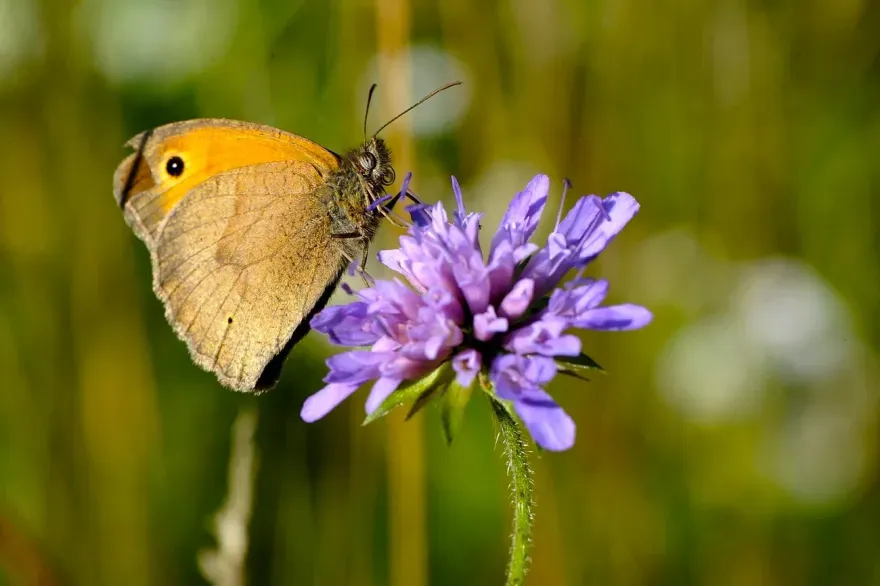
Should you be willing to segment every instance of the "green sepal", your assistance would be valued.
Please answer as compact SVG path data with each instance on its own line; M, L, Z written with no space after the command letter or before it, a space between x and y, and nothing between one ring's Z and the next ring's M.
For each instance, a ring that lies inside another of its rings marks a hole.
M441 405L441 420L445 437L448 444L451 444L455 436L461 427L463 421L466 408L472 395L473 384L466 387L459 384L456 380L452 380L444 390Z
M405 418L405 420L409 420L411 418L429 404L435 395L441 396L443 391L443 384L434 385L422 392L415 400Z
M587 381L591 380L586 375L594 370L604 374L604 369L594 360L582 352L578 356L568 357L560 357L558 355L555 359L558 371L563 374L575 377Z
M419 403L419 399L424 395L428 398L439 388L445 385L451 379L452 373L451 363L446 361L433 371L420 379L409 383L395 390L373 412L367 416L362 425L366 425L383 417L395 408L411 401L415 401L414 408Z

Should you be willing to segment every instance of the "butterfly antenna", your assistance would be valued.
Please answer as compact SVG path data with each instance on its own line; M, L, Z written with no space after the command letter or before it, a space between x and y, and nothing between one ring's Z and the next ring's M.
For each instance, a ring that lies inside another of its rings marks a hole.
M365 113L363 126L364 142L367 143L367 124L368 116L370 108L371 101L375 90L377 88L377 84L373 83L369 90Z
M437 94L445 90L458 85L461 85L462 81L455 81L446 84L434 90L411 106L391 119L383 125L375 132L373 136L377 136L380 132L392 123L404 115L423 103Z

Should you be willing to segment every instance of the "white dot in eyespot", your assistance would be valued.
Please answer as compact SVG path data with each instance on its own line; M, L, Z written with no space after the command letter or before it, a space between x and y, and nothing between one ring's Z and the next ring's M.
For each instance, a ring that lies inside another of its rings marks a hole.
M440 134L450 130L458 124L469 108L472 94L469 72L462 63L438 47L431 45L411 45L400 52L390 56L372 56L363 73L359 87L367 88L379 80L379 58L388 59L383 65L395 76L397 71L403 72L408 66L412 82L408 106L437 88L451 81L461 80L462 84L442 92L407 114L414 135L425 137ZM400 114L384 112L385 116L379 116L380 109L376 107L376 112L371 113L368 133L387 122L387 117ZM363 104L357 103L359 115L363 114ZM377 93L387 89L380 84Z

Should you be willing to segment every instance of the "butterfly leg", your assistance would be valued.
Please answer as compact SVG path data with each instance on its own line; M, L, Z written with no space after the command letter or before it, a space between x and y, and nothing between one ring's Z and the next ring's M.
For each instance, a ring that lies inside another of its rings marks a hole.
M364 282L365 286L369 287L373 285L374 280L369 274L366 270L366 266L368 259L368 253L369 255L368 247L369 243L368 240L365 244L363 254L359 264L355 269L360 275Z
M366 287L369 287L373 285L374 281L365 268L368 256L367 255L367 251L365 251L364 255L360 262L356 264L355 260L346 255L345 258L349 261L350 265L349 273L352 274L356 272L360 275Z

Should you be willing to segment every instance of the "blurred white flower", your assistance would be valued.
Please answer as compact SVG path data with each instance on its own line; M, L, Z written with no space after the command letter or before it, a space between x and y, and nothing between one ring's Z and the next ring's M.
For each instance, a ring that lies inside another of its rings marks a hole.
M771 259L757 262L743 271L738 288L732 298L732 312L741 325L741 332L748 344L767 356L772 361L775 373L790 383L812 383L828 378L839 372L847 358L852 355L855 341L850 318L839 297L813 270L800 262L782 259Z
M678 238L679 249L686 250L692 265L717 274L733 273L735 282L725 300L711 294L703 301L715 306L714 313L690 323L676 332L658 358L657 385L666 402L695 424L721 429L723 425L751 423L749 435L755 440L755 484L768 479L797 503L812 505L838 503L855 492L870 463L869 447L875 441L877 401L876 366L856 334L850 314L841 299L819 275L800 260L777 258L759 260L736 269L712 267L726 263L711 260L703 251L693 251ZM694 270L690 279L668 282L670 301L676 292L694 294L693 283L705 280Z

